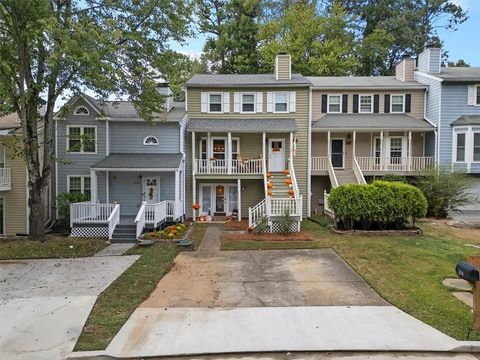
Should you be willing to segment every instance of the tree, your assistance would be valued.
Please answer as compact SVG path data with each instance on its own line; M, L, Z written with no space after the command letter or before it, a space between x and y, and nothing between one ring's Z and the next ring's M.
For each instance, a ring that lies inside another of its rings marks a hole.
M292 70L307 75L326 75L337 76L353 74L359 63L354 56L354 36L351 27L351 20L349 16L344 10L339 1L334 1L331 7L325 9L323 14L318 14L316 4L305 2L297 2L290 7L284 17L273 20L262 26L260 34L262 61L262 65L265 71L272 71L275 56L280 52L288 52L292 58Z
M460 59L455 62L456 61L448 61L448 67L470 67L470 64L465 61L466 60Z
M167 2L155 0L112 0L99 2L95 0L0 0L0 93L8 105L16 111L20 119L23 140L22 153L27 165L30 215L29 220L29 236L34 239L45 240L43 196L47 191L54 161L53 154L53 128L52 124L55 102L65 91L75 92L86 87L92 89L101 97L111 94L128 95L142 116L148 120L153 118L153 113L162 111L164 104L162 96L157 92L154 78L158 73L152 66L160 53L164 51L169 40L181 41L189 32L190 6L188 2ZM40 142L37 127L38 120L44 123L44 147ZM43 97L45 101L45 114L39 112Z

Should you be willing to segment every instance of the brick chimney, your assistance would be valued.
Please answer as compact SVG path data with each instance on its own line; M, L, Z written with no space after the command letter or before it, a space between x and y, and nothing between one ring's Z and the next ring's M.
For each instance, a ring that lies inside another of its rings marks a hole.
M401 81L404 82L414 82L415 60L409 56L405 56L396 66L395 71L395 75L396 79Z
M173 107L173 93L170 87L169 86L168 82L162 82L157 85L157 89L160 94L164 96L165 96L165 109L168 113Z
M285 53L278 53L280 54L276 55L275 62L275 67L274 72L275 70L275 76L276 80L290 80L291 78L291 56Z
M418 71L430 74L440 74L441 70L441 49L436 47L427 47L423 52L419 54L418 59Z

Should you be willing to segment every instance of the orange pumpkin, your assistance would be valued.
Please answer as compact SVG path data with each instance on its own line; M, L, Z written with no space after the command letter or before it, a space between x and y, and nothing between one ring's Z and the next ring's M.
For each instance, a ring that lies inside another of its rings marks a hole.
M267 172L266 177L269 178L271 177L271 173Z
M291 185L292 184L292 180L290 179L286 179L285 182L287 185Z
M193 204L192 207L194 210L199 210L201 206L200 204L196 203L197 204Z
M267 182L267 188L271 189L272 187L273 189L273 184L271 182Z
M176 229L172 229L171 228L170 233L175 234L177 234L177 230Z
M268 191L268 196L272 196L273 193L270 191Z
M294 191L292 190L288 190L288 194L292 196L294 195Z
M289 174L289 170L287 169L286 168L283 172L284 175L288 175Z

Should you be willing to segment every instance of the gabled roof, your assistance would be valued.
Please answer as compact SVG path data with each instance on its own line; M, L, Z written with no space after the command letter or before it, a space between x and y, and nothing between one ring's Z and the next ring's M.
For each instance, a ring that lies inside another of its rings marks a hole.
M442 67L440 74L435 74L436 77L442 78L444 82L480 82L480 67Z
M294 132L297 128L295 119L241 119L190 119L187 126L187 131L210 132L216 131L219 132L245 132L260 133L264 131L274 133Z
M183 155L179 153L175 154L153 153L114 153L107 156L99 162L92 166L92 169L176 169L180 166Z
M273 74L194 74L185 84L186 87L221 87L225 88L238 87L259 87L306 86L310 86L311 84L307 78L300 74L292 74L291 79L285 80L276 80Z
M345 129L357 129L380 130L402 130L406 131L411 130L418 130L422 129L427 130L433 130L435 126L424 120L420 120L406 114L326 114L311 125L313 130L327 130L332 129L336 130Z
M462 115L451 124L452 126L471 125L480 125L480 115Z
M393 76L353 76L343 77L324 76L320 77L306 77L313 84L313 88L322 89L337 89L335 90L346 89L370 90L379 89L426 89L427 86L418 82L403 82L397 79Z

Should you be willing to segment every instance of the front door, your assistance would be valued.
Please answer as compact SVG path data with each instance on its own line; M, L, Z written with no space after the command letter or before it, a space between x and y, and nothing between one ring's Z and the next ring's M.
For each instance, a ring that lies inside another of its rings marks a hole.
M269 172L279 172L285 169L285 139L269 139Z
M331 161L334 168L344 168L344 139L332 139L331 142Z
M225 214L226 212L225 206L226 204L225 186L223 185L216 185L215 188L215 213Z
M143 177L143 201L147 202L147 204L154 204L160 202L160 178L158 177L154 177L147 176Z

